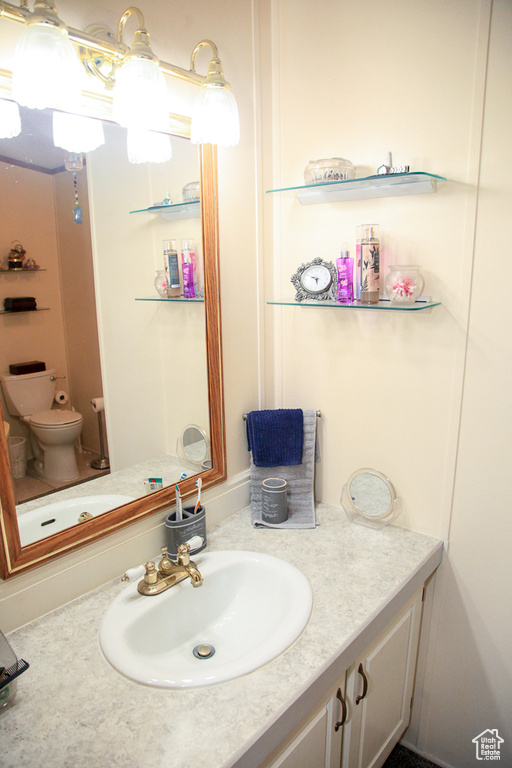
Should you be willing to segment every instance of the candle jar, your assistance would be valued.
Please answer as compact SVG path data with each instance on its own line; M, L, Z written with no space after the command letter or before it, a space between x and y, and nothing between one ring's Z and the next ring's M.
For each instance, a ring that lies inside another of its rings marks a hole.
M399 305L413 304L421 294L424 286L424 280L421 274L419 265L393 265L389 267L389 272L385 280L385 291L392 304Z
M156 276L154 280L154 284L157 292L161 297L166 298L167 296L167 283L166 279L165 270L156 270Z

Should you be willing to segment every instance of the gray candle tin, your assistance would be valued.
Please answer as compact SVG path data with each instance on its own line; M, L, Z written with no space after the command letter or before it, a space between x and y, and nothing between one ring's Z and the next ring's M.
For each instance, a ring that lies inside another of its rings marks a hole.
M282 478L274 478L270 477L262 481L262 520L267 523L278 524L284 522L288 516L287 493L287 481Z

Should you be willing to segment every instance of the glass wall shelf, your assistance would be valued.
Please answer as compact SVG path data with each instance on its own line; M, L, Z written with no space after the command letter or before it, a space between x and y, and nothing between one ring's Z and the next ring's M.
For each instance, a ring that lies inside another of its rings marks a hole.
M12 275L29 274L33 273L34 274L47 271L46 269L27 269L23 269L13 270L8 270L0 269L0 275Z
M186 298L182 296L180 297L164 297L156 296L154 297L136 297L135 300L138 301L146 301L167 302L198 303L204 303L204 298Z
M328 183L268 190L267 193L286 193L295 195L301 204L305 205L361 199L431 193L436 192L438 184L447 181L445 177L423 172L377 175L368 177Z
M148 208L138 210L130 211L131 214L136 214L140 213L147 214L158 214L168 221L190 218L199 218L200 214L200 200L180 203L175 204L152 206Z
M44 311L49 311L50 308L40 307L35 308L37 309L25 310L6 310L4 309L0 310L0 314L9 315L18 315L22 314L39 312Z
M305 307L327 308L331 309L360 310L397 311L401 312L408 311L419 311L429 309L433 307L441 305L441 302L434 300L430 297L426 296L422 296L413 304L400 305L392 304L388 298L381 297L378 304L362 304L355 302L348 304L341 304L331 300L319 301L312 300L299 302L293 299L289 299L266 301L270 305Z

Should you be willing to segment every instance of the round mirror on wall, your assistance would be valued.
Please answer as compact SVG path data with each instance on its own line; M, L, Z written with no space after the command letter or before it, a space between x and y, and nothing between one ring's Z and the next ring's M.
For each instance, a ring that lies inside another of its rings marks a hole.
M375 528L381 528L388 524L398 516L398 498L392 482L382 473L376 470L368 468L361 468L352 473L342 490L341 503L349 519L353 522Z
M208 438L206 432L199 426L192 424L184 428L177 442L177 454L183 460L195 466L200 466L204 469L203 464L210 459L210 447Z

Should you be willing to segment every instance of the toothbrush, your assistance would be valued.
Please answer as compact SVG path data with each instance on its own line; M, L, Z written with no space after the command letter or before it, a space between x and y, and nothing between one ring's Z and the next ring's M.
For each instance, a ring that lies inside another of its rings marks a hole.
M195 514L199 511L201 504L200 500L201 500L202 479L199 476L196 481L196 486L198 489L198 497L196 505L194 510L194 514Z
M183 517L182 516L182 498L180 490L178 484L175 485L176 503L176 521L182 521Z

